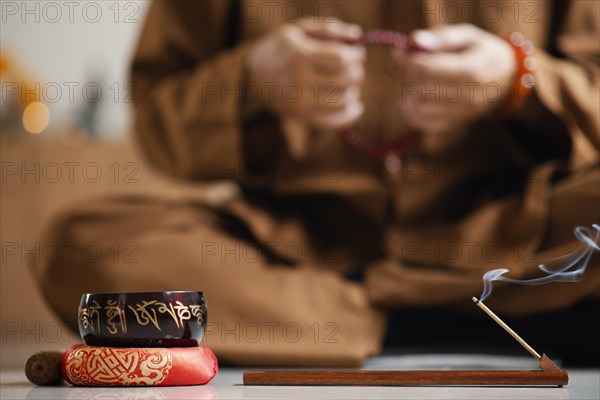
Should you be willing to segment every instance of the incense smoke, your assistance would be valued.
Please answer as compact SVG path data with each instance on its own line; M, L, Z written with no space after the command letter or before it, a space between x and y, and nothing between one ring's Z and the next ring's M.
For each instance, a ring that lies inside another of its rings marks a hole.
M492 282L497 281L527 285L538 285L553 282L577 282L585 272L594 251L600 251L599 238L600 240L600 225L594 223L591 228L579 226L574 229L574 234L577 240L582 243L582 247L574 252L568 254L554 259L546 263L539 265L539 269L548 275L542 277L525 280L514 279L502 276L511 270L504 268L491 270L484 274L483 278L484 288L479 301L485 300L492 292Z

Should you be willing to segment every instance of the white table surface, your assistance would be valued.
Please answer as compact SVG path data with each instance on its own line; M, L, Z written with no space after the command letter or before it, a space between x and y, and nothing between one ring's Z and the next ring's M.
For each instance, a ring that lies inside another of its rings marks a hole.
M36 387L27 381L22 370L14 369L2 369L0 376L0 400L21 399L34 400L75 399L79 400L90 399L235 399L393 399L522 399L574 399L596 400L600 399L600 369L569 369L570 384L563 388L537 387L346 387L303 387L281 386L242 386L242 374L245 369L222 368L210 384L202 386L151 388L95 388L73 387L66 385L54 387ZM535 360L528 358L507 357L483 355L430 355L376 357L365 364L365 369L534 369L536 365Z

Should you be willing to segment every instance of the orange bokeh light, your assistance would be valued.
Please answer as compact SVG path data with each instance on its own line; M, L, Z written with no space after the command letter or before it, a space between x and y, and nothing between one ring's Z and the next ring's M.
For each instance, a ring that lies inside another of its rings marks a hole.
M39 102L32 102L28 104L23 112L22 119L23 125L26 131L33 134L38 134L44 131L47 127L50 119L50 115L48 107L44 104Z

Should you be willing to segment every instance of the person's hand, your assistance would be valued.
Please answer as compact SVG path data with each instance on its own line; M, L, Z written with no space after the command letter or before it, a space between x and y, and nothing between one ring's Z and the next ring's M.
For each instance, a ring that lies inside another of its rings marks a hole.
M516 66L515 56L512 47L501 38L470 24L444 26L431 30L417 30L411 35L414 42L422 51L407 53L395 52L396 59L405 70L405 77L400 105L401 112L409 125L430 136L461 131L470 123L490 113L505 102L511 93Z
M353 44L363 34L359 26L338 21L325 23L315 23L311 17L294 24L285 24L272 33L259 40L250 50L247 60L247 66L249 73L249 82L261 88L261 105L283 117L291 117L321 128L337 129L349 126L361 117L364 110L360 97L360 86L364 76L365 48L361 45Z

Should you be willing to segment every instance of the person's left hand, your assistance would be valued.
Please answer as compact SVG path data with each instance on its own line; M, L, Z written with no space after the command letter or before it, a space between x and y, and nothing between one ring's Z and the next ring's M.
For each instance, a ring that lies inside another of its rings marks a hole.
M417 30L411 35L414 42L423 50L409 53L395 52L396 61L406 70L400 104L401 112L409 125L419 130L427 136L432 136L460 131L471 122L488 114L505 102L511 93L516 66L515 55L510 45L500 37L469 24L445 26L431 30Z

